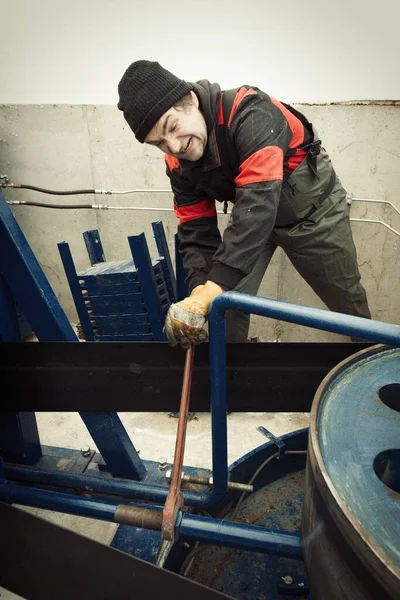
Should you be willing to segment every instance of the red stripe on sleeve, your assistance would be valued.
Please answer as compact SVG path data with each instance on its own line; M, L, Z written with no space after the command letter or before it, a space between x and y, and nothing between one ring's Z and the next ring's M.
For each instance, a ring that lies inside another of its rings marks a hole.
M269 146L259 150L253 154L242 163L239 168L239 174L234 181L239 188L247 184L265 181L283 180L283 166L284 154L282 149L276 146Z
M257 92L253 89L252 88L248 89L244 87L241 87L236 94L227 125L229 129L235 112L241 102L244 98L248 96L257 94Z
M290 128L292 132L292 139L289 145L289 148L296 148L304 142L304 127L300 120L292 113L281 103L273 97L269 97L274 105L279 108L287 120L289 124Z
M223 103L222 105L223 99L223 97L224 95L222 91L220 101L217 118L217 124L220 125L224 124L223 107Z
M215 200L204 200L189 206L179 207L175 205L174 208L175 214L179 219L181 224L188 221L200 218L212 216L216 216Z
M170 170L171 171L175 169L180 167L180 164L178 159L174 157L167 154L164 155L164 156Z

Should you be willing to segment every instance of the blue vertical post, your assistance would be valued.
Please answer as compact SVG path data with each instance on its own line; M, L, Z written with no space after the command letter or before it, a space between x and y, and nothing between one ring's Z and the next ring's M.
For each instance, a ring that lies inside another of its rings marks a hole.
M35 414L32 412L2 412L0 419L0 453L3 461L26 465L35 465L42 455L40 441Z
M176 275L176 293L177 301L183 300L185 298L189 295L188 287L185 281L186 273L183 263L183 259L182 255L179 251L179 239L178 234L175 234L175 253Z
M156 282L151 259L144 233L138 235L128 237L128 240L132 254L133 260L138 271L138 276L153 334L155 341L165 341L166 339L163 333L163 327L165 318Z
M157 247L160 256L164 257L165 268L163 268L165 280L171 303L176 303L176 280L173 268L170 254L162 221L152 222L152 226Z
M41 267L21 230L2 193L0 191L0 271L15 298L33 330L40 341L54 341L58 340L73 341L78 341L73 329L62 308Z
M133 480L140 481L144 479L147 473L146 469L126 431L117 413L111 412L80 412L80 415L85 424L99 451L107 465L108 469L114 477L133 479Z
M90 262L92 266L98 263L106 261L105 255L103 249L98 230L89 230L85 232L84 231L83 235Z
M21 339L18 316L14 298L5 280L0 273L0 341L20 341Z
M57 245L64 268L74 302L79 318L80 322L86 341L95 341L95 337L82 292L70 249L68 243L62 242Z

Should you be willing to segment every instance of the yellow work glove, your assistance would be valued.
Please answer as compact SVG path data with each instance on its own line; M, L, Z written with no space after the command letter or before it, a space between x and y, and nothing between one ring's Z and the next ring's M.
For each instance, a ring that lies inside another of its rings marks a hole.
M213 299L223 291L218 285L213 282L209 281L204 285L197 286L192 292L190 296L179 302L171 305L167 314L165 324L163 330L170 345L175 346L179 343L185 350L192 344L200 344L208 339L208 334L206 326L207 316L209 307Z

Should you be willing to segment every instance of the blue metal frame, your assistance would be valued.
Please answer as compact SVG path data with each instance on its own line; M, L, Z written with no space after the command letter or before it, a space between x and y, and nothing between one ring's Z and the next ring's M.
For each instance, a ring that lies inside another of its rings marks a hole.
M4 461L27 465L35 465L42 455L39 435L35 415L33 412L2 412L0 418L0 432L1 456Z
M153 334L155 341L166 341L163 331L165 317L160 297L157 292L157 285L147 244L145 234L142 233L138 235L127 237L135 265L138 271L139 279Z
M21 337L18 317L15 300L10 289L5 280L0 273L0 341L20 341Z
M257 429L277 446L279 453L280 458L284 455L285 451L285 445L280 438L277 437L271 432L264 427L260 425Z
M228 476L227 454L225 313L227 309L239 310L274 318L394 346L400 346L400 326L287 303L234 292L227 292L216 298L212 304L209 314L210 340L210 371L212 430L213 490L205 493L184 491L185 505L210 507L221 503L226 496ZM178 513L177 529L184 538L193 538L214 543L224 539L224 544L259 551L276 552L283 556L300 557L300 540L297 536L234 523L225 523ZM6 466L5 470L6 476L15 476L25 471L24 481L39 481L45 484L71 484L71 488L90 486L91 490L101 493L120 493L138 499L164 502L169 488L136 482L118 481L92 476L88 477L69 473L52 473L20 467ZM78 509L77 515L93 509L93 517L110 519L113 509L106 503L95 504L92 508L81 498L71 500L71 495L48 492L44 496L44 490L30 490L26 494L27 487L9 483L0 487L6 501L29 503L40 497L40 506L46 501L46 507L57 506L68 513ZM273 442L265 445L266 453L273 453ZM35 495L36 491L40 492L39 496Z
M0 271L21 309L39 340L46 341L64 340L69 341L78 341L75 333L31 248L21 230L2 193L0 191Z
M227 409L226 388L226 352L225 311L230 310L240 310L259 315L303 325L314 328L394 346L400 346L400 326L333 312L308 307L232 291L220 295L212 302L208 316L210 339L209 347L212 427L212 454L214 486L210 499L211 503L217 503L223 498L227 491L228 473L227 450L227 430L226 413Z
M163 259L163 270L166 284L171 302L172 303L176 303L176 280L174 272L167 242L162 221L153 222L152 225L154 235L158 252Z
M277 531L262 527L198 516L178 511L176 525L176 533L178 538L199 540L205 543L213 544L217 543L226 546L298 559L302 557L302 548L300 536L292 533ZM119 504L69 495L62 493L38 489L6 481L0 487L0 500L10 503L17 503L109 521L115 522L115 513Z
M147 473L146 469L124 427L117 413L111 412L108 413L80 412L80 415L107 465L107 469L115 477L125 478L140 481L144 479Z
M79 280L71 252L68 243L62 242L57 244L66 275L70 288L83 332L86 341L95 341L95 338L92 325L86 307L84 298L79 284Z
M189 295L188 287L185 281L186 273L183 263L183 257L179 250L179 239L178 234L175 234L174 240L175 244L175 254L176 276L176 297L178 302L183 299Z
M100 238L99 231L97 230L89 230L85 232L84 231L83 235L90 262L92 266L95 264L106 261L104 252Z

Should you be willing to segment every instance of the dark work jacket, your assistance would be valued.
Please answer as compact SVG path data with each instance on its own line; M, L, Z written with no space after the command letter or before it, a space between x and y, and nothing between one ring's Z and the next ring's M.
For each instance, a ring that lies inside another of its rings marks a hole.
M253 268L261 251L275 224L283 180L305 159L306 151L302 148L314 138L302 120L291 109L255 87L245 86L230 94L232 100L228 113L222 102L223 94L218 84L202 80L193 84L193 88L199 99L201 111L207 124L208 141L203 157L196 162L182 160L166 155L167 173L170 178L174 199L175 212L179 219L178 233L180 242L179 248L183 256L189 290L209 279L219 284L225 289L233 289ZM218 229L215 201L233 203L231 226L225 230L223 242Z

